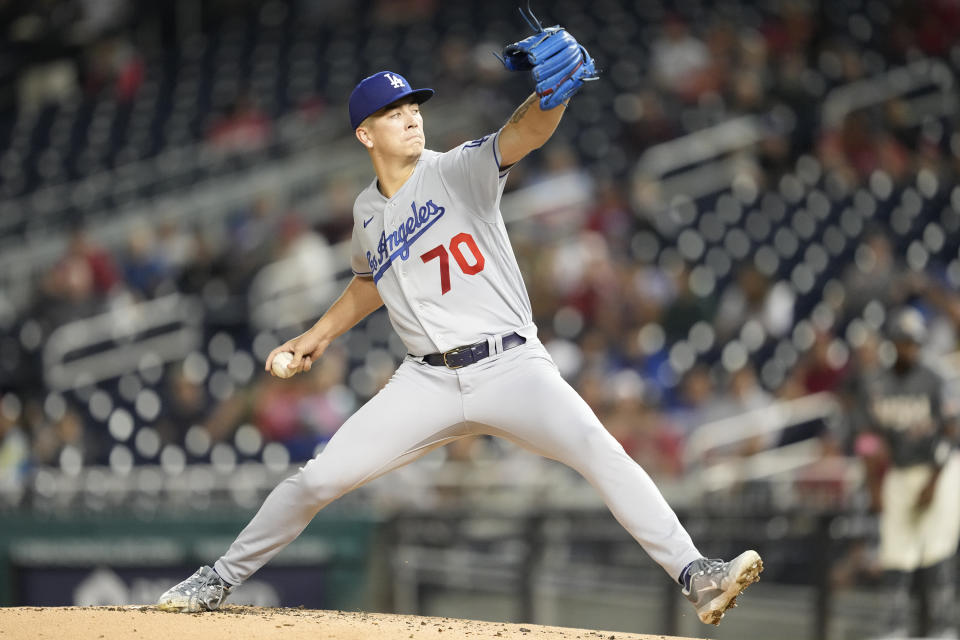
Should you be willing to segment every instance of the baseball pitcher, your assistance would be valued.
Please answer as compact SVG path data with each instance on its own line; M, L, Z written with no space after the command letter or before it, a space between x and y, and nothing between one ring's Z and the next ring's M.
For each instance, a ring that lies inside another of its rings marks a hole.
M349 98L349 116L357 141L367 149L376 176L355 200L352 245L353 281L311 329L275 349L266 360L267 372L278 352L293 353L290 369L307 372L333 340L383 304L409 353L385 387L346 422L317 457L273 490L250 523L212 568L207 566L160 596L160 608L189 612L218 609L233 587L242 583L299 535L318 511L344 494L445 444L472 434L496 435L574 468L598 490L615 517L680 586L703 622L717 624L742 590L757 580L763 564L756 551L747 551L731 561L704 558L646 472L632 460L560 374L538 338L529 300L498 205L511 167L550 139L574 93L597 76L593 59L568 31L558 26L544 28L533 18L534 35L504 48L502 61L508 70L531 72L536 88L501 129L442 153L426 149L422 106L434 93L432 89L415 89L398 73L383 70L360 81Z

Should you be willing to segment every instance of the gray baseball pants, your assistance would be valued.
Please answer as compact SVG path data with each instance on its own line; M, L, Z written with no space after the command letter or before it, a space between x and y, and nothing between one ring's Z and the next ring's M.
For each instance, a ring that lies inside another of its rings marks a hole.
M457 370L428 365L408 357L383 389L346 421L319 455L273 489L255 516L213 568L228 583L239 585L295 539L321 509L346 493L441 446L468 435L485 434L503 437L530 451L564 463L584 476L597 489L614 516L672 578L677 579L686 564L702 556L653 481L601 424L587 404L561 376L546 350L537 342L530 342Z

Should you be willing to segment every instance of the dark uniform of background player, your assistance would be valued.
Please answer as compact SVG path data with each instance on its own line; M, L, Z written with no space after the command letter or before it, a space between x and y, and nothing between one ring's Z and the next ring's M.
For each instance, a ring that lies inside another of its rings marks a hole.
M896 348L896 361L888 370L880 367L860 373L856 426L874 433L886 444L885 451L868 457L868 470L875 469L879 460L885 460L889 468L885 474L867 473L873 506L880 512L880 563L885 571L885 637L903 637L909 635L910 586L915 573L919 576L926 608L921 631L935 637L956 637L954 612L954 559L960 527L960 497L957 493L957 463L954 456L954 428L951 420L945 419L943 407L944 377L920 361L920 352L926 333L923 317L916 309L906 308L894 313L887 331Z

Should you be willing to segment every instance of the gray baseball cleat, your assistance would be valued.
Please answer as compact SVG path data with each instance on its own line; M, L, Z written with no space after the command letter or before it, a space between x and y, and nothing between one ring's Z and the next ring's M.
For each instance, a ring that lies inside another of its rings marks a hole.
M688 569L688 581L683 593L694 606L701 621L706 624L718 625L726 610L736 606L736 598L751 584L759 580L759 574L763 569L762 559L756 551L748 550L729 562L718 559L702 558L691 563Z
M202 566L193 575L166 591L158 600L157 607L162 610L181 613L217 610L232 590L231 586L224 582L216 572L209 566Z

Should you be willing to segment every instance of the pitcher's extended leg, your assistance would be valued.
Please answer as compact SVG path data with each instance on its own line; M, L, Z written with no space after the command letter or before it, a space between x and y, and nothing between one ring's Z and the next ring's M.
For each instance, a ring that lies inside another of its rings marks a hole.
M499 357L507 361L496 363L496 375L485 375L490 368L482 364L462 370L461 374L464 396L464 411L468 420L490 426L493 434L507 438L536 453L559 461L575 469L597 489L614 516L668 574L677 580L685 567L702 556L653 481L601 424L587 404L562 378L553 363L539 345L531 345L506 352Z
M230 584L237 585L244 581L299 535L319 510L342 495L391 470L410 462L431 450L462 435L462 416L457 379L452 372L407 361L402 364L388 384L341 427L321 453L271 492L256 515L214 566L217 573Z

